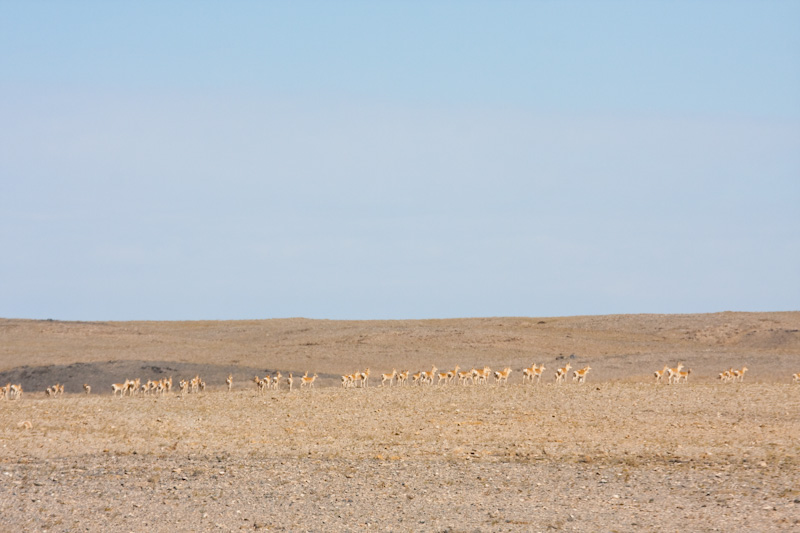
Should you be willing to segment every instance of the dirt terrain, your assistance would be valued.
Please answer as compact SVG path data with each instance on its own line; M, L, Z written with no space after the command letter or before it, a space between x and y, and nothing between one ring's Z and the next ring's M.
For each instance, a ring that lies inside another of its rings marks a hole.
M69 323L53 321L0 320L0 383L21 383L26 391L20 400L0 400L0 525L19 530L172 531L259 529L293 531L786 531L800 529L800 388L790 377L800 370L800 312L353 322L296 319L228 322ZM509 384L378 387L382 371L430 369L433 364L442 369L511 366ZM199 373L209 385L204 393L112 398L110 384L129 378L190 378ZM307 371L320 375L314 389L257 391L251 377L277 371L298 376ZM652 371L681 362L692 371L687 384L654 384ZM555 384L552 371L566 364L592 367L585 384ZM340 374L371 368L370 387L345 390L338 385ZM521 368L543 362L547 368L541 383L523 384ZM748 366L742 383L719 383L719 371ZM66 395L49 399L43 390L57 381L65 385ZM234 375L233 392L223 385L228 372ZM81 394L84 382L92 384L92 395Z

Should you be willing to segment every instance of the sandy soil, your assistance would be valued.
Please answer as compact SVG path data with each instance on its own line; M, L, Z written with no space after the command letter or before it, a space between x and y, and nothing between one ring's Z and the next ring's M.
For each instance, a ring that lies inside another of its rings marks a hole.
M27 392L20 401L0 401L0 525L26 531L236 530L335 531L374 530L407 531L788 531L800 528L800 385L791 384L791 373L800 371L800 313L725 313L715 315L484 319L393 322L342 322L302 320L237 322L84 324L41 321L0 320L0 382L22 382ZM418 370L432 365L514 367L509 385L377 387L375 376L394 367ZM111 398L109 384L127 377L189 377L199 371L209 383L209 390L199 394ZM323 379L315 390L256 392L251 373L278 370L319 372ZM671 386L652 383L651 371L680 360L693 369L689 383ZM587 384L555 384L549 371L564 362L592 365ZM347 391L337 386L339 374L372 367L372 387ZM542 384L521 384L520 368L543 361L549 369ZM750 369L743 383L721 384L714 378L721 369L745 365ZM47 399L42 390L57 380L68 385L64 397ZM234 392L224 390L224 376L234 370ZM85 380L102 394L78 394Z

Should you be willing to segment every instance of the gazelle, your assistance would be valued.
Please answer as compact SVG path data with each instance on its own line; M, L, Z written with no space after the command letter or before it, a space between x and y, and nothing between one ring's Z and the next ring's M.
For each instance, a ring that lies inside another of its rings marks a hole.
M230 373L226 379L226 383L228 388L229 393L232 389L233 381L232 373L231 375Z
M315 379L318 377L317 373L313 374L315 375L311 377L308 376L308 372L306 372L304 376L301 379L301 389L305 386L310 387L308 388L313 388Z
M433 366L431 371L429 372L423 371L422 373L421 382L424 383L433 384L433 379L438 369L434 366Z
M291 371L289 375L287 378L287 382L289 389L290 393L292 391L293 383L294 381L292 372Z
M447 372L447 382L448 384L453 383L458 375L458 374L460 367L459 365L456 365L452 371Z
M116 396L117 392L119 392L121 398L123 396L125 391L127 388L127 382L125 383L115 383L111 385L112 389L112 395Z
M577 381L579 383L585 383L586 376L591 368L592 367L588 366L579 370L575 370L573 373L573 381Z
M476 370L474 374L474 381L478 384L487 384L491 375L491 370L487 365L481 370Z
M437 374L438 378L437 385L441 385L443 381L446 385L449 381L449 373L450 372L447 371L443 372L438 372Z
M723 383L726 383L732 380L732 375L730 371L729 370L725 370L718 375L718 379Z
M747 371L749 369L745 366L740 370L733 370L732 375L733 373L733 380L736 381L742 382L744 377L744 375Z
M365 371L360 374L362 383L364 387L368 387L368 381L370 373L370 369L366 367Z
M659 370L654 371L654 375L656 383L657 383L661 382L668 369L668 365L664 365L663 369L659 371Z
M275 375L273 377L272 388L275 390L279 390L279 386L282 375L280 371L277 371Z
M532 367L526 367L522 369L523 378L522 376L523 383L530 381L532 382L533 378L535 372L536 364L533 364Z
M796 373L792 375L793 382L796 383L800 383L800 373Z
M676 383L679 378L679 374L681 370L682 370L684 366L682 362L680 362L677 367L673 368L667 368L668 378L668 384Z
M540 383L543 372L546 368L543 363L537 367L535 364L533 368L534 374L534 376L537 380L538 383L539 381Z
M420 371L412 375L412 383L416 385L418 385L422 383L422 377L423 371Z
M691 369L687 369L687 371L682 371L678 373L678 377L676 383L680 383L682 379L684 383L688 383L688 379L690 372L691 374Z
M399 373L398 376L397 381L398 379L398 385L405 385L407 384L410 371L409 370L405 370L405 371Z
M495 376L497 384L500 385L504 383L506 384L508 383L508 379L512 371L511 367L505 367L504 369L495 372Z
M566 366L556 369L556 382L559 383L562 381L566 381L566 377L568 373L571 368L571 363L568 362Z
M189 390L189 383L187 380L181 379L179 382L180 393L181 395L188 394Z
M85 383L83 384L83 388L86 394L89 395L91 392L91 386Z
M458 372L458 377L460 385L466 385L467 380L470 380L474 385L474 373L477 372L473 367L471 370Z
M388 380L390 387L393 383L394 379L397 374L396 368L395 370L394 368L391 374L382 374L382 378L381 385L383 387Z

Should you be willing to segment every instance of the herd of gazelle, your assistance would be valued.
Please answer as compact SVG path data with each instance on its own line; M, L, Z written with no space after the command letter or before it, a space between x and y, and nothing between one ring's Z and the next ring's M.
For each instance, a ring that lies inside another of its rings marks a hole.
M681 382L688 383L688 378L691 373L691 369L683 370L684 365L681 361L676 367L670 367L666 364L662 370L656 370L654 373L656 383L662 382L665 376L668 384L676 384Z
M413 374L408 370L398 372L396 368L390 373L381 374L381 386L402 385L409 384L409 376L413 385L446 385L457 383L461 385L476 385L489 383L492 377L497 385L506 385L513 370L509 367L493 371L487 366L480 369L474 367L469 370L460 371L460 366L456 365L452 370L441 371L434 365L430 371L422 370ZM370 371L368 367L365 371L359 371L341 376L341 387L346 388L353 388L368 387ZM523 383L532 383L540 380L545 369L544 365L535 364L522 370ZM588 367L573 371L573 381L584 383L588 372L592 368ZM563 381L571 368L569 362L566 367L558 369L555 374L557 383Z
M0 399L16 400L21 398L23 393L23 389L21 384L15 384L7 383L4 387L0 387Z
M742 369L736 369L730 368L720 373L718 377L719 380L724 383L729 382L743 382L744 376L748 369L745 365ZM800 382L800 374L793 374L793 382Z
M435 365L428 371L423 370L411 375L410 370L399 372L394 368L391 373L381 374L381 386L404 385L411 383L417 385L449 385L457 382L461 385L472 385L487 384L493 376L496 385L506 385L512 370L509 366L493 372L488 366L462 371L457 364L452 370L439 372ZM113 396L133 396L139 394L162 394L172 391L173 379L169 377L156 380L127 379L122 383L111 384ZM685 369L681 361L676 367L665 366L653 373L657 384L663 382L670 384L687 383L692 369ZM257 375L253 378L259 392L263 393L269 390L278 390L284 381L291 392L294 384L293 372L284 379L279 370L272 376L268 374L262 378ZM341 376L342 388L354 388L367 387L369 383L370 368ZM205 390L206 383L197 375L189 380L180 380L179 385L181 394L196 393ZM530 367L522 369L522 384L541 380L546 366L534 364ZM718 374L720 382L743 382L747 366L738 369L730 368ZM0 388L0 399L16 400L21 398L23 393L22 385L9 383ZM555 383L565 382L572 367L569 362L563 367L557 368L555 372ZM318 374L309 375L307 370L300 378L300 388L313 388ZM572 371L572 382L584 383L591 366ZM48 397L56 397L64 394L64 386L57 383L44 391ZM225 381L229 392L233 387L233 377L230 373ZM793 383L800 383L800 372L792 375ZM91 394L91 385L83 384L84 393Z
M253 380L257 386L259 392L263 393L269 390L279 390L282 379L282 373L279 371L272 376L268 374L263 378L259 377L258 375L254 376ZM300 388L313 388L318 375L316 372L313 376L308 376L308 370L304 375L300 377ZM285 381L288 387L289 391L292 391L294 383L293 373L290 372ZM232 375L229 375L226 381L229 391L231 390L233 381Z
M112 395L116 396L119 392L120 397L127 395L132 396L140 394L146 395L150 394L155 395L165 394L171 391L173 387L173 378L169 377L154 381L150 379L143 383L140 378L132 379L127 379L122 383L114 383L111 385ZM195 377L189 380L179 380L179 386L181 394L192 393L197 393L205 390L206 384L197 374ZM91 388L87 383L82 386L87 395L91 393Z
M662 382L665 376L668 384L675 384L683 382L688 382L689 375L691 374L691 369L683 370L684 366L682 362L676 367L672 368L667 365L661 370L656 370L654 374L656 382ZM732 382L742 382L745 374L749 369L745 366L740 369L729 368L718 375L718 379L723 383ZM800 382L800 373L793 375L793 382Z

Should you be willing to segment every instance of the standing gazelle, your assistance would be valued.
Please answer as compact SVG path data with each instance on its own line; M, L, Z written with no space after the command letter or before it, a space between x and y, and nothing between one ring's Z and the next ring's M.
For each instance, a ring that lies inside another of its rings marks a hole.
M313 389L315 380L318 376L316 372L313 376L309 377L307 371L304 376L301 379L301 388L305 387L306 386Z
M590 365L582 369L576 370L573 373L573 381L577 381L579 383L585 383L586 376L591 369Z
M684 366L681 361L676 368L667 368L668 378L668 384L678 383L680 377L680 373Z
M502 370L495 371L495 377L497 385L508 384L508 379L512 371L511 367L506 367Z
M734 370L732 371L733 377L733 381L737 381L742 382L744 378L744 374L748 371L748 369L745 365L741 370Z
M571 368L571 363L568 362L566 366L556 369L556 382L559 383L563 381L566 381L566 377L568 373Z
M397 381L398 385L406 385L408 381L409 373L410 375L410 370L405 370L405 371L398 373Z
M389 386L393 385L394 380L395 376L396 378L397 372L394 368L391 374L382 374L382 377L381 386L384 386L387 381L389 382Z

